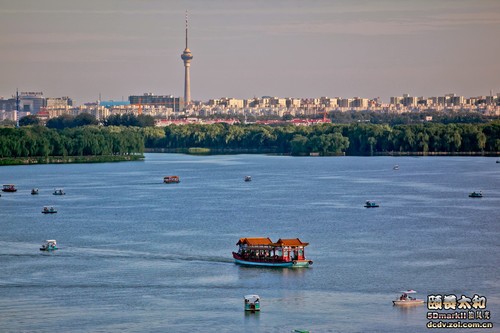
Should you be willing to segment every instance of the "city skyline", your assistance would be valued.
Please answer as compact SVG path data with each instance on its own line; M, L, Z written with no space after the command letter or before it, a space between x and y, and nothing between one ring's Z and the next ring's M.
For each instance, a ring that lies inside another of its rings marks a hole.
M220 97L249 98L253 96L313 97L330 96L381 98L386 103L390 97L408 93L414 96L436 96L451 93L469 96L487 95L500 92L500 45L495 41L500 32L500 3L495 1L393 1L277 1L259 1L237 2L227 0L203 1L156 1L118 0L77 2L20 0L3 3L0 9L0 40L2 44L0 96L10 97L18 87L20 91L43 91L46 96L71 96L77 104L98 99L100 93L105 100L122 100L128 96L151 92L160 95L182 96L184 71L178 61L179 51L183 44L184 15L186 8L190 14L190 43L197 53L196 69L191 73L192 99L202 101Z

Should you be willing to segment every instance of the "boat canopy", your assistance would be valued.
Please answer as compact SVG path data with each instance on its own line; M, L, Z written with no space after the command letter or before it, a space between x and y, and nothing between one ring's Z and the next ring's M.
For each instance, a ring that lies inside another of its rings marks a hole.
M255 303L255 302L260 300L260 299L259 295L246 295L245 294L244 299L249 301L251 303Z
M273 245L273 243L270 238L240 238L236 245L258 246L266 246Z
M236 245L246 245L251 247L256 246L282 247L300 247L300 246L304 247L310 244L302 241L298 238L292 239L280 239L275 243L269 238L240 238Z
M304 242L303 242L298 238L294 238L296 239L280 239L274 244L277 246L283 247L284 246L290 246L295 247L302 246L306 246L310 243Z
M414 290L407 290L405 291L400 291L401 293L412 294L418 293Z

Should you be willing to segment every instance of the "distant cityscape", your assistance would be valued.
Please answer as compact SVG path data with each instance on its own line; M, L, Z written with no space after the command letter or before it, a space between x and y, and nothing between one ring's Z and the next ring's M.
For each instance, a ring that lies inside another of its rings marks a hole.
M495 95L470 97L458 96L454 94L448 94L436 97L414 97L407 94L390 98L390 103L384 103L378 98L371 99L358 97L348 98L335 97L305 98L286 98L265 96L260 98L240 99L224 97L203 102L196 101L186 104L184 98L171 95L157 95L150 93L129 96L127 101L95 101L76 106L71 97L45 97L42 92L21 92L7 99L0 97L0 121L8 120L15 121L27 115L35 115L43 121L63 115L71 115L75 116L81 113L88 113L94 115L98 120L102 120L110 116L120 114L149 115L155 118L158 126L167 125L180 119L193 118L210 118L247 117L262 118L283 117L287 115L294 117L319 118L328 116L329 112L338 111L367 111L399 114L409 112L477 112L489 116L500 116L500 92Z

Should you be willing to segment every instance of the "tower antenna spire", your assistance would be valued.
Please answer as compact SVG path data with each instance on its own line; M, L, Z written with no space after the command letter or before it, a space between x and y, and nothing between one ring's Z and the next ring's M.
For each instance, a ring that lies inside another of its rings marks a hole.
M186 47L184 48L188 49L188 12L186 9L185 16L185 41Z

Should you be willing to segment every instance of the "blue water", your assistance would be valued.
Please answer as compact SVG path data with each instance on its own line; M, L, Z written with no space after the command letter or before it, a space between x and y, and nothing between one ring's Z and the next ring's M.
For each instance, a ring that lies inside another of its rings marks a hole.
M171 154L146 154L146 161L98 164L46 165L0 167L0 183L16 183L17 193L2 193L0 200L0 332L288 332L298 327L314 332L427 332L426 306L403 309L391 305L399 290L416 289L424 300L430 294L480 295L487 297L487 307L496 326L500 324L499 248L500 244L500 166L493 158L469 157L362 157L302 158L255 155L195 156ZM309 269L246 268L234 264L231 254L239 237L299 238L310 243L305 254L315 262ZM243 297L247 294L260 294L262 313L246 314L243 310ZM38 250L44 239L57 239L60 251L44 253ZM180 175L181 184L162 184L164 175ZM52 215L41 214L42 206L53 205L60 211ZM381 208L367 209L363 207L365 200L375 200ZM485 196L480 199L469 198L468 193L480 189ZM53 188L64 188L66 196L52 196ZM39 196L29 195L32 187L39 187ZM244 175L252 175L252 182L243 182ZM400 170L393 170L393 164L399 164Z

